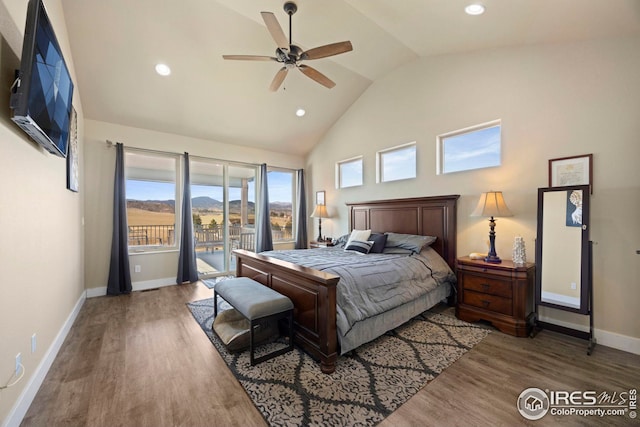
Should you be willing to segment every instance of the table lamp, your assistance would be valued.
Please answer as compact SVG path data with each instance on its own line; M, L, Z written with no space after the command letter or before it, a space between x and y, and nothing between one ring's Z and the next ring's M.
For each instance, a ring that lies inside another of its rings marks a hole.
M514 216L506 205L501 191L492 191L483 193L482 194L477 206L470 216L477 216L490 217L489 221L490 225L489 239L490 241L490 250L484 261L490 263L501 263L501 259L497 256L495 248L495 221L494 217L503 217Z
M317 239L317 241L323 241L321 229L321 226L322 218L329 218L328 211L327 213L326 205L316 205L311 215L312 218L319 218L319 233Z

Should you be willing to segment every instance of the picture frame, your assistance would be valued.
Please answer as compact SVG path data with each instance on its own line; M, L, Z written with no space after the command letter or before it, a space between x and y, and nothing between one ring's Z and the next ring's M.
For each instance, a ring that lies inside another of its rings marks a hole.
M585 154L576 156L557 158L549 160L549 187L567 186L576 185L589 185L590 193L593 194L593 187L592 183L593 177L593 154Z
M75 108L72 108L70 122L69 136L67 158L67 189L74 192L79 192L79 156L78 149L77 126L77 114Z
M325 205L325 191L317 191L316 194L316 205Z

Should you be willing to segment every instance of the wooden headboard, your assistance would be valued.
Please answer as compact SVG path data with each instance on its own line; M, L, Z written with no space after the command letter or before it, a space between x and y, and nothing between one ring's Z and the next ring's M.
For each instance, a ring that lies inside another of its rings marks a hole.
M445 260L455 272L456 258L456 242L457 202L459 195L384 200L353 203L347 203L349 210L349 230L358 229L370 229L374 232L384 233L389 232L408 234L436 236L437 240L431 245Z

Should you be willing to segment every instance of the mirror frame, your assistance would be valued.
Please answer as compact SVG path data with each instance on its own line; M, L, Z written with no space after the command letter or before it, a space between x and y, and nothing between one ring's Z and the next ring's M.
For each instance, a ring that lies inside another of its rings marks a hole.
M590 185L578 185L576 186L570 186L539 188L538 193L537 228L536 251L536 284L535 288L536 294L536 305L550 307L556 309L583 314L590 314L590 296L591 278L589 241L590 217ZM582 228L580 250L581 250L580 275L580 307L576 308L548 302L542 300L542 274L544 266L542 264L542 258L544 238L543 233L544 193L553 192L566 192L576 190L582 190L583 194L582 219Z

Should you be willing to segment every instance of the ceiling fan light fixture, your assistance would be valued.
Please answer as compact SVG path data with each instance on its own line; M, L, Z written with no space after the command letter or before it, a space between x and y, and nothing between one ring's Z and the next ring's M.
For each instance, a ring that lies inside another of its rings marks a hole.
M469 15L470 15L474 16L483 14L485 12L485 8L482 4L474 3L476 4L471 4L465 7L465 12Z
M295 113L297 117L302 117L306 114L306 110L302 108L298 108Z
M168 76L171 74L171 70L169 66L165 64L161 63L157 63L155 67L155 71L161 76Z

